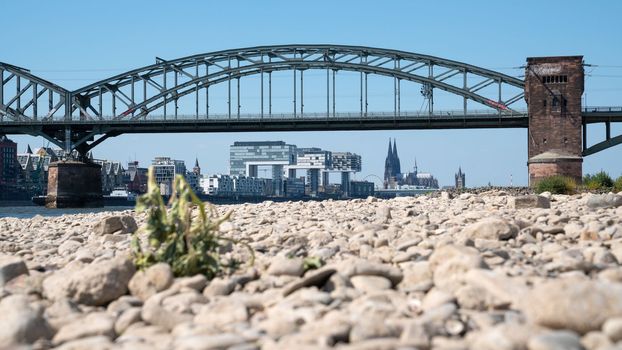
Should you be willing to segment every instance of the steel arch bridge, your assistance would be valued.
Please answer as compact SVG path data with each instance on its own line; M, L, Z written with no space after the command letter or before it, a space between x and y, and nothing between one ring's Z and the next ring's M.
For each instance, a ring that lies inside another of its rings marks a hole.
M334 45L276 45L227 50L190 56L173 60L155 59L157 63L120 74L71 91L33 75L26 69L0 62L0 133L19 133L41 136L68 151L77 149L82 155L109 137L127 133L171 132L324 130L357 130L390 129L528 127L527 112L513 107L524 98L524 81L501 73L460 62L427 55L395 50L356 46ZM336 110L336 71L349 71L360 73L360 111L345 113ZM326 70L326 111L321 113L304 111L304 72L308 70ZM369 74L383 76L393 80L393 112L368 112L367 83ZM272 113L272 72L293 71L293 107L291 113ZM242 114L240 102L240 79L249 76L260 76L260 110L252 114ZM401 85L403 81L422 84L421 92L427 102L427 111L421 112L401 111ZM463 98L463 108L458 111L437 111L434 107L434 90L441 90ZM226 83L228 93L226 114L210 114L210 87ZM178 114L180 100L194 107L194 114ZM484 110L469 110L467 100L479 105ZM232 82L235 86L237 106L232 105Z

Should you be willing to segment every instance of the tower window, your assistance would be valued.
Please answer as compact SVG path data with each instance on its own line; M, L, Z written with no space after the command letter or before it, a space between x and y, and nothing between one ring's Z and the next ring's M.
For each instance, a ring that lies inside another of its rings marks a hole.
M542 82L547 84L554 83L566 83L568 82L568 78L567 75L548 75L542 77Z

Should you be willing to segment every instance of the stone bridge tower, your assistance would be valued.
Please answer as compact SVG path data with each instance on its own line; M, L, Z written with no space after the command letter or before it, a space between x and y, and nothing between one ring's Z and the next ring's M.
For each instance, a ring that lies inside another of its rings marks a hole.
M528 159L529 182L532 187L540 179L554 175L561 175L571 177L580 183L582 176L582 130L581 99L584 88L583 56L564 56L560 57L528 57L525 75L525 98L527 102L529 118L528 141Z

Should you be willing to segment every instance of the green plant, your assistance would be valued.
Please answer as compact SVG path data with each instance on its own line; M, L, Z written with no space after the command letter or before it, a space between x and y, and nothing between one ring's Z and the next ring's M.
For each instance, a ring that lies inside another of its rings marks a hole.
M576 190L576 182L572 178L556 175L554 176L548 177L541 180L536 184L535 189L536 193L541 193L547 191L553 194L573 194Z
M141 269L160 262L169 263L175 276L190 276L198 274L203 274L210 279L217 275L221 270L221 266L237 266L236 262L229 262L224 265L219 256L219 250L222 240L244 245L249 249L251 257L251 265L254 261L254 253L248 244L218 234L218 229L221 223L230 219L231 211L222 216L218 217L215 207L211 204L202 202L194 193L189 185L181 175L177 175L174 181L173 192L169 201L170 209L167 210L154 176L153 168L150 166L148 174L148 192L137 199L136 211L147 213L147 222L134 235L132 242L132 250L135 265ZM147 242L143 243L138 235L147 234Z
M314 256L312 257L306 257L303 261L303 268L305 272L309 270L317 269L323 266L325 263L320 257Z
M583 183L586 188L590 190L596 190L612 188L614 184L610 176L604 171L601 171L593 175L588 174L583 177Z
M617 178L614 183L614 190L618 192L621 191L622 191L622 176L621 176Z

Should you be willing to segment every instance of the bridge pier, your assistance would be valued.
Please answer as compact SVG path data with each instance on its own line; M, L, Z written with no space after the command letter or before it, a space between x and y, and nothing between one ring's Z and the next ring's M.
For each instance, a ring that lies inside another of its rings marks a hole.
M569 177L580 183L582 178L582 130L581 97L583 93L584 81L583 56L564 56L562 57L532 57L527 59L527 65L525 75L525 97L528 107L529 120L528 139L528 159L529 185L533 186L542 179L554 175L560 175Z
M101 175L101 166L93 163L86 163L75 161L60 161L49 164L48 181L48 192L45 202L47 208L71 208L94 207L103 207Z

